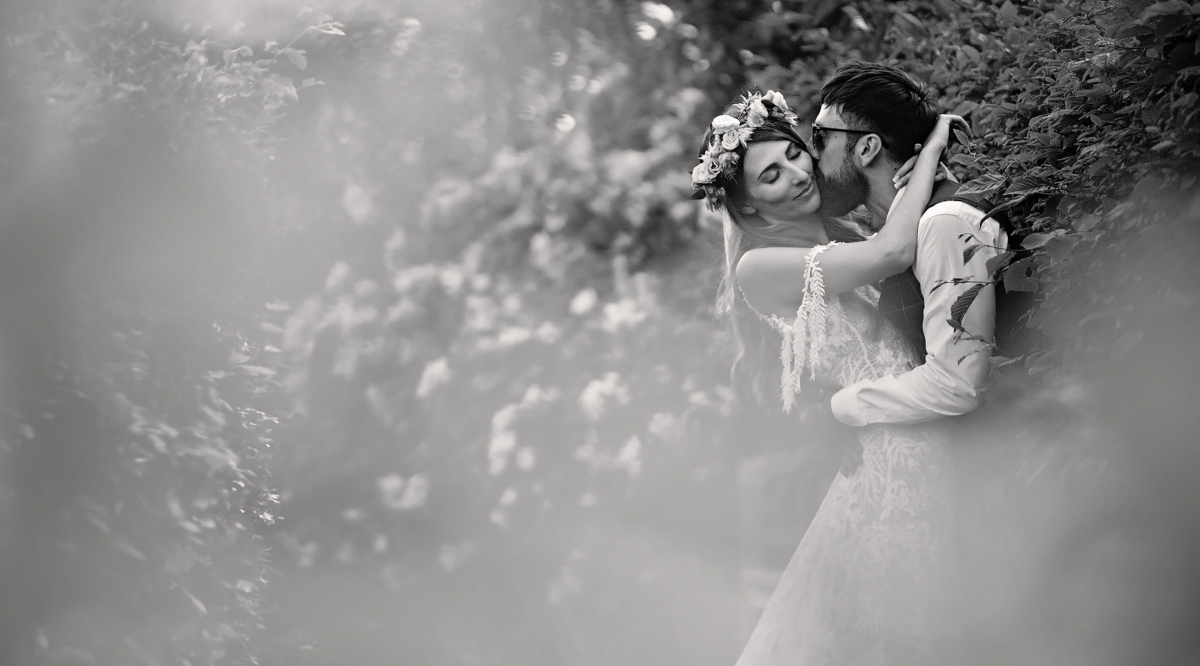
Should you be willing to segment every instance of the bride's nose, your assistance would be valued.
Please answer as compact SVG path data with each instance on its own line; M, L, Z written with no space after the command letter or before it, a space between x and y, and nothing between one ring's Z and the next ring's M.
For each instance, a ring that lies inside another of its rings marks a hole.
M803 169L796 168L793 174L793 183L798 186L805 185L812 177L812 175Z

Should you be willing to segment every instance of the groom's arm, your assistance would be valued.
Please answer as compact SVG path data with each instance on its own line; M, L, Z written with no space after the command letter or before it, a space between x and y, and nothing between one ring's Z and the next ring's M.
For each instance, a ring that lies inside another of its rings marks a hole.
M912 423L971 412L979 405L979 391L989 374L991 347L987 343L957 334L948 323L954 301L977 281L990 280L986 262L1000 251L990 246L1007 247L1006 237L993 219L979 224L980 215L964 204L956 204L958 214L942 213L923 219L919 228L917 257L913 267L925 300L923 323L927 354L923 364L906 373L855 383L837 392L831 400L832 413L844 424L859 426L874 423ZM992 341L995 321L995 288L989 284L981 290L963 318L963 326L969 334ZM968 261L963 261L965 248L976 242L984 244ZM971 281L967 283L936 285L956 279Z

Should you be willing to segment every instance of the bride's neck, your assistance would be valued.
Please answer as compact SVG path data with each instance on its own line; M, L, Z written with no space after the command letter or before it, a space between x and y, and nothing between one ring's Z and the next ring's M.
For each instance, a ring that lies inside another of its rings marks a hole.
M814 215L808 215L796 220L779 220L771 217L763 216L770 224L786 227L794 230L793 236L799 241L813 246L826 244L830 241L824 225L820 218Z

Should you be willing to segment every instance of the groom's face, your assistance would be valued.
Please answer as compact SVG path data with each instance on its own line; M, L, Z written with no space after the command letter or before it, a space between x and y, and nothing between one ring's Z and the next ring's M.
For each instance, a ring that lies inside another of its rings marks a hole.
M821 197L821 213L831 216L842 216L868 201L869 184L865 174L853 158L853 150L862 135L835 131L824 131L820 142L814 140L814 148L817 152L816 177ZM849 127L835 108L823 104L814 124L830 130Z

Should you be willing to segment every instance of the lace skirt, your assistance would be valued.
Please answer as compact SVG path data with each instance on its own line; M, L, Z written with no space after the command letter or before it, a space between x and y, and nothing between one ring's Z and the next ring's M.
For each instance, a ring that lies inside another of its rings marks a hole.
M949 455L940 427L873 427L862 429L863 463L848 475L838 474L767 605L737 666L894 666L898 664L928 664L928 652L939 627L948 626L942 619L954 575L950 556Z

